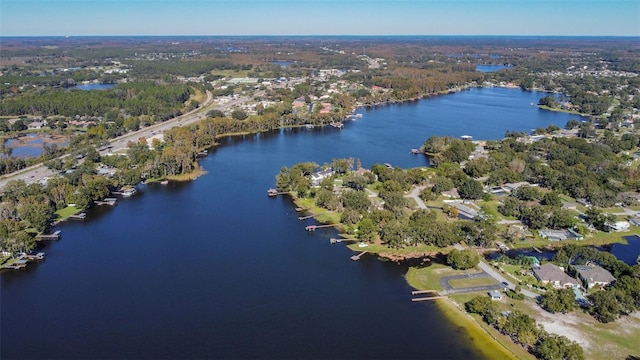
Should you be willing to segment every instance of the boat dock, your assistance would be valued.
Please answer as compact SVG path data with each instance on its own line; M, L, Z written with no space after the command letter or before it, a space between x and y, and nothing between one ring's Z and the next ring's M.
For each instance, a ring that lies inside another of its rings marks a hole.
M312 218L316 216L317 215L307 215L309 216L304 216L298 217L298 220L304 220Z
M35 239L36 241L43 240L59 240L61 232L62 231L58 230L51 234L40 234L36 235Z
M330 243L332 244L344 242L358 241L358 239L350 239L344 238L340 239L336 238L330 238Z
M45 256L45 254L44 252L40 252L36 254L24 254L19 258L29 261L39 261L44 260Z
M69 216L69 219L78 220L84 221L86 218L87 214L85 212L82 212Z
M335 226L333 224L329 224L327 225L310 225L305 227L305 230L310 231L314 231L319 228L324 228L331 227Z
M358 261L362 256L368 252L369 251L364 251L356 255L351 256L350 259L354 261Z
M2 268L4 269L8 269L19 270L23 269L27 266L28 262L28 261L24 259L20 259L18 260L17 260L11 264L3 265Z
M276 189L272 188L270 189L268 189L267 194L271 197L275 197L279 195L289 194L287 193L289 192L280 192Z
M410 300L413 302L419 302L445 298L445 296L441 295L438 291L434 290L416 290L411 292L411 296L430 294L430 296L421 297L413 298Z

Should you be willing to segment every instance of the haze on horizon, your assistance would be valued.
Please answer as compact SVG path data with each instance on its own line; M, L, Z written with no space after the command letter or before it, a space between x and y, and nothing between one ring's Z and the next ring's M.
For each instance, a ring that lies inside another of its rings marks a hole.
M492 0L448 0L272 0L11 0L0 0L0 36L183 35L465 35L542 35L587 36L640 36L640 0Z

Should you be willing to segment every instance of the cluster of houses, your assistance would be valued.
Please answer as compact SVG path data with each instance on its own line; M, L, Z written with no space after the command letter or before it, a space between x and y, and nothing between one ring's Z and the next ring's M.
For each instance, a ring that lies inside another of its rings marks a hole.
M551 263L532 267L533 276L543 284L550 284L556 288L575 288L582 287L590 289L596 286L603 287L611 283L616 280L611 273L602 267L595 265L574 265L573 267L576 271L578 279L571 277L560 267Z

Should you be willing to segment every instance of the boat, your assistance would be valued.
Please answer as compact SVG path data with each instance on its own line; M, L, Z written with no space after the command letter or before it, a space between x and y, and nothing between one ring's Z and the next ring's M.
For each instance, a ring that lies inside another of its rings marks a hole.
M461 138L462 140L466 140L470 141L473 140L473 137L469 135L462 135Z
M159 183L162 185L167 185L168 184L168 180L164 180Z

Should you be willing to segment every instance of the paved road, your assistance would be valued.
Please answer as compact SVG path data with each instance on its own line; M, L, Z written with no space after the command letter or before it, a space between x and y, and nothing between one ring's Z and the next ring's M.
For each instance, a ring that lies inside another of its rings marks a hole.
M224 111L236 105L247 101L249 97L242 97L221 105L216 105L213 101L213 95L207 90L207 99L200 107L182 115L164 122L152 125L144 128L138 131L132 132L109 141L110 148L106 150L100 151L101 155L126 149L129 142L137 142L141 137L148 138L158 135L171 128L178 126L184 126L198 121L206 117L206 112L212 108L216 108ZM46 177L52 176L55 173L42 164L38 164L21 170L21 171L0 177L0 189L2 189L8 181L21 179L28 183L36 182ZM59 159L63 159L69 155L62 155Z
M422 209L426 209L428 208L421 198L419 196L420 192L427 187L425 186L419 186L414 188L413 188L410 194L404 196L404 197L411 198L417 203L418 207Z

